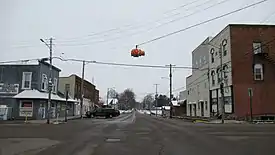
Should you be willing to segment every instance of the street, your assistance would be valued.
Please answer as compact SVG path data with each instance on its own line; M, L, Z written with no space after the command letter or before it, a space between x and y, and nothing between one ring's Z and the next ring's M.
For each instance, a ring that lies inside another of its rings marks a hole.
M274 155L275 151L274 147L275 141L275 125L271 124L209 124L185 122L185 121L176 119L158 118L137 112L133 112L129 114L123 114L116 118L108 119L94 119L72 120L65 124L54 125L40 124L0 124L0 143L1 155L30 155L34 154L41 155L106 155L110 154L115 155L184 155L197 155L201 154L210 155L223 154L248 155Z

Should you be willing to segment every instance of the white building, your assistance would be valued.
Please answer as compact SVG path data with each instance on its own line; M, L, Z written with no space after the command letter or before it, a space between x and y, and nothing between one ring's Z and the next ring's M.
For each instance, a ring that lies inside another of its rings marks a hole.
M219 109L219 115L221 112L222 107L221 104L221 100L220 83L222 78L224 83L225 108L225 112L228 113L232 113L232 95L231 95L233 90L232 83L231 61L231 48L230 31L230 27L228 26L224 29L212 39L209 43L209 66L210 80L209 78L210 84L210 100L212 104L212 112L217 113L217 109ZM220 55L220 51L222 51L222 60L221 62ZM223 72L221 72L221 63L223 68Z
M209 92L209 79L208 74L209 62L208 64L209 58L209 48L208 44L210 40L209 36L208 38L201 43L192 53L192 75L191 75L186 78L187 100L187 116L189 116L210 117L210 111Z

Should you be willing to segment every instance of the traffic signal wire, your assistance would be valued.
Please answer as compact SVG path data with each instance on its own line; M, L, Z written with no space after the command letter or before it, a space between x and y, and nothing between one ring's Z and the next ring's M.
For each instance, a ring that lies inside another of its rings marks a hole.
M241 11L252 7L260 4L269 0L261 0L263 1L256 2L241 8L235 10L215 17L204 21L190 26L183 29L178 30L164 35L147 41L143 42L137 45L141 46L139 45L143 45L162 39L168 37L172 35L177 34L181 32L183 32L192 28L197 27L204 24L211 22L215 20L220 19L222 18L230 15Z

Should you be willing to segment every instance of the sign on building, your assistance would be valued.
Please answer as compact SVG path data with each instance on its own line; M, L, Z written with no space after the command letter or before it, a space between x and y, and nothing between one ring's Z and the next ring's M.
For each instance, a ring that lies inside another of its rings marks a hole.
M19 111L19 116L24 117L32 117L33 115L33 103L30 101L21 101Z
M19 90L19 84L14 84L0 83L0 94L18 94Z

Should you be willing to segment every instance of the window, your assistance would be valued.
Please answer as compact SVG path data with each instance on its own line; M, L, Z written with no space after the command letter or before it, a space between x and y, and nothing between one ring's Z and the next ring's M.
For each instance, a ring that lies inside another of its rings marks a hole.
M254 69L254 79L257 80L263 80L263 65L261 64L255 64Z
M201 86L197 85L197 92L199 96L200 94L200 87Z
M31 89L32 74L32 72L23 72L22 83L22 89Z
M205 110L209 109L208 108L208 104L206 100L205 102Z
M224 78L227 79L228 78L228 74L227 76L228 72L228 66L226 65L223 66L223 70Z
M226 46L227 44L227 40L225 38L222 42L223 56L226 56L227 54Z
M52 89L55 94L57 91L57 78L54 78L53 85L53 89Z
M47 75L46 74L42 74L42 81L41 90L46 91L47 89L48 82L47 77Z
M69 93L70 89L70 84L65 84L65 92L68 91Z
M214 53L215 51L213 47L210 51L211 57L211 62L214 63Z
M222 80L221 75L221 69L219 67L216 72L217 72L217 75L218 83L221 82L221 78Z
M206 64L206 56L204 56L203 59L203 63Z
M254 42L253 44L253 48L254 54L262 53L261 43L259 42Z
M216 85L215 84L215 71L212 71L211 74L212 82L212 86Z

